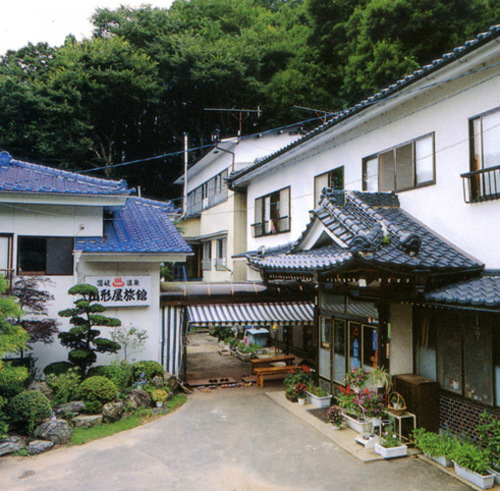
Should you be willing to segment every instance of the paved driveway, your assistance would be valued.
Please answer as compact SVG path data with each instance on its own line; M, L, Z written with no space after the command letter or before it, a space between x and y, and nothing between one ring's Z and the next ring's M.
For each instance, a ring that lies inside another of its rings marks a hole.
M31 458L11 457L0 459L0 490L28 489L53 490L236 490L240 491L253 490L448 490L467 489L457 481L416 458L409 458L395 461L363 463L337 447L323 435L271 400L262 390L255 388L232 388L205 393L195 392L180 410L147 425L79 447L63 448Z

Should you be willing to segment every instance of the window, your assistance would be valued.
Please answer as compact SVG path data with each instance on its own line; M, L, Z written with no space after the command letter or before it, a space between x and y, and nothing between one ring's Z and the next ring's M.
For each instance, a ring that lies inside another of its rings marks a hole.
M330 346L332 321L332 318L322 317L320 319L320 324L321 348L329 348Z
M18 239L18 274L73 275L73 238L49 237L36 237L20 236Z
M202 270L207 271L211 270L212 268L212 245L211 241L207 241L202 243Z
M341 319L335 319L334 338L334 380L339 383L343 383L346 373L346 321Z
M363 189L367 191L402 191L434 183L434 134L432 133L369 157L363 160Z
M255 223L253 224L254 234L255 237L286 232L290 231L290 188L288 187L257 199L255 202Z
M472 198L477 199L497 195L500 191L500 170L494 168L500 166L500 110L496 110L475 118L470 121L471 153L471 171L475 173L470 180Z
M212 207L222 202L227 200L228 194L227 182L228 174L228 169L225 170L196 188L188 194L188 210L189 214L193 214L198 213L205 209Z
M216 270L222 271L227 270L227 258L226 260L227 254L227 238L222 238L216 240L217 247Z
M340 166L330 171L315 177L314 186L314 208L318 205L320 199L321 193L324 188L330 188L336 190L344 190L344 166Z

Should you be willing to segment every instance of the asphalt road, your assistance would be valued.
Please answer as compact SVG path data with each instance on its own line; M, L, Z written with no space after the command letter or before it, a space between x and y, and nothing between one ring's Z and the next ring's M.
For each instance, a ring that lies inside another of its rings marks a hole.
M144 426L78 447L64 447L33 457L6 457L0 459L0 490L165 490L259 490L452 490L467 489L461 483L415 457L390 461L363 463L339 448L322 434L270 399L262 389L250 388L219 389L210 393L194 392L184 406L175 412Z

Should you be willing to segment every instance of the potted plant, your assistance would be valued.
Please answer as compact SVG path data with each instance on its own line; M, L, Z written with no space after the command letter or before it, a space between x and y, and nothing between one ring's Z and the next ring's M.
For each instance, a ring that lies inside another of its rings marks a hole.
M283 382L286 387L295 387L296 384L300 382L308 385L312 383L313 376L310 367L305 365L301 365L301 370L296 371L292 368L285 378Z
M369 372L361 368L355 368L348 372L347 373L344 380L344 385L352 387L355 392L359 392L367 383L369 378Z
M337 405L342 408L346 426L357 432L362 434L367 433L371 433L372 429L373 429L371 421L367 420L363 415L359 406L356 402L357 400L357 395L349 385L345 388L339 386L340 393L336 395Z
M156 404L157 407L162 407L164 402L168 399L168 392L163 389L157 389L153 391L152 390L151 397Z
M256 355L256 351L257 347L249 343L247 344L241 342L237 344L236 353L236 357L242 361L248 361Z
M304 405L306 401L307 395L308 386L304 383L300 382L295 385L294 389L294 393L297 398L299 405Z
M458 443L457 439L449 435L430 432L423 428L418 428L413 431L412 435L416 446L429 458L437 462L445 467L451 467L452 463L449 457Z
M381 417L385 409L383 393L380 395L376 392L366 388L356 395L354 402L359 409L359 411L366 419L372 419L373 426L380 426L381 422Z
M322 388L318 386L313 386L309 385L307 389L307 394L311 403L317 408L328 408L331 403L331 396L330 391Z
M292 402L296 403L298 399L297 398L295 394L295 388L292 386L288 386L287 388L286 386L285 393L286 399Z
M471 443L461 443L455 447L451 455L457 475L465 479L483 489L488 489L494 486L494 475L488 472L488 466L489 458L488 454L485 450L475 446Z
M334 430L339 430L344 420L344 416L340 407L336 405L332 405L328 410L327 412L327 416L328 420L331 424Z
M392 386L392 376L382 367L377 367L369 372L368 380L368 384L375 387L380 388L384 388L387 392Z
M485 412L480 415L481 419L481 423L476 429L479 435L479 440L481 447L485 449L489 457L490 467L491 472L495 475L495 484L500 484L500 419L497 418Z
M391 392L388 397L388 407L389 411L396 415L404 413L406 410L406 404L402 396L397 392Z
M408 447L399 440L398 435L394 433L392 427L389 427L384 433L383 437L380 442L375 442L374 448L375 452L387 459L398 457L406 456L408 452Z

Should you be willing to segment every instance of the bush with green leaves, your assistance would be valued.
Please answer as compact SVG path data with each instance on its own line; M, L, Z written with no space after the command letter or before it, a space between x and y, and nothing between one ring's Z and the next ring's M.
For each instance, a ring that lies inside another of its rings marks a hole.
M450 454L451 459L459 466L482 475L488 474L489 455L487 451L478 447L471 443L467 442L458 444Z
M12 423L18 427L22 431L32 434L37 424L41 422L46 418L50 417L52 413L52 408L50 402L46 396L39 391L31 390L22 392L10 400L9 407L9 413Z
M121 326L121 322L117 319L102 315L106 308L94 300L99 297L97 288L88 284L78 284L69 289L68 294L81 297L74 301L75 308L67 309L59 312L60 317L68 317L73 326L68 332L61 332L58 336L62 345L70 349L68 356L69 361L79 367L84 378L86 377L87 370L94 364L97 358L97 353L116 353L120 348L119 344L109 339L100 336L101 331L95 328L98 326L111 327Z
M51 363L46 366L43 371L45 375L53 374L58 375L65 373L69 370L76 367L75 366L74 364L66 361L61 361L57 362Z
M98 401L102 403L110 402L116 398L118 394L118 389L116 385L106 377L100 376L94 376L86 379L80 384L79 391L84 400L89 401Z
M0 439L5 437L7 433L8 429L7 415L5 414L4 409L7 405L8 401L5 397L0 396Z
M163 366L159 363L154 361L146 360L148 361L138 361L132 365L133 369L133 377L135 381L139 380L142 378L146 379L148 382L152 381L155 376L164 376L164 370Z
M93 401L85 401L84 408L84 412L87 414L97 414L101 413L103 405L100 401L96 400L91 400Z
M5 363L4 367L0 371L0 395L10 399L26 389L27 382L29 378L29 373L27 367L16 367L11 365L11 363Z
M54 390L54 397L52 403L54 405L67 403L78 398L79 394L79 388L81 381L78 369L72 368L66 372L58 375L54 374L49 374L46 378L46 382Z

